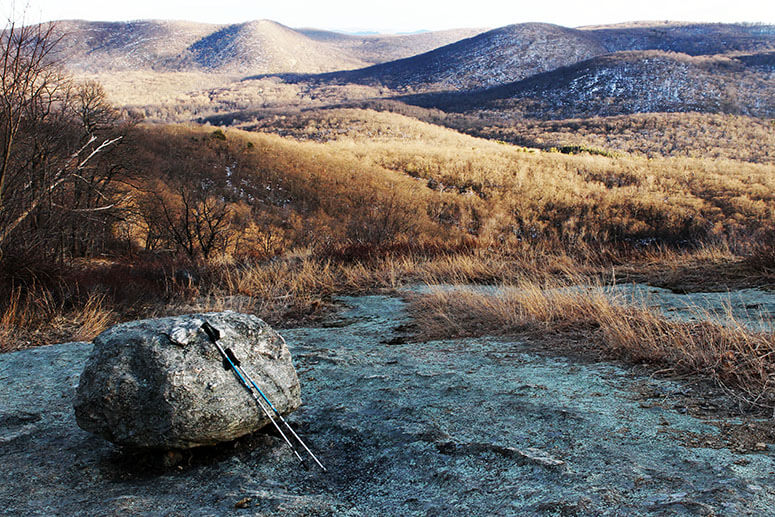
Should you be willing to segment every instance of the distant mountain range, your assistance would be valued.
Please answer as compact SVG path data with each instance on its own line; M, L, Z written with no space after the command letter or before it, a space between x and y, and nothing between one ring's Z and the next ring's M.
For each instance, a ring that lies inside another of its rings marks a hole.
M403 97L407 103L450 111L468 112L472 111L531 118L577 118L651 112L695 112L740 114L758 117L775 117L775 52L770 51L752 54L699 56L660 51L625 51L605 55L497 87L471 92L443 92Z
M117 71L174 72L232 75L239 79L272 77L298 89L300 102L314 97L317 101L340 86L363 85L374 95L391 96L412 104L452 111L484 111L509 117L559 118L663 111L668 112L693 111L775 117L775 26L748 24L702 24L645 22L573 29L548 24L532 23L511 25L487 31L468 29L400 35L350 35L311 29L293 29L271 21L264 20L232 25L212 25L181 22L147 21L126 23L60 22L56 25L63 36L59 58L72 71L84 74L109 74ZM233 83L236 93L252 88L250 82ZM231 87L219 84L219 97ZM348 94L338 89L336 103Z
M586 61L591 58L624 51L643 50L656 50L687 54L693 56L724 54L732 52L760 52L775 48L775 27L754 25L696 24L658 24L654 26L628 25L572 29L546 24L531 23L506 26L413 57L356 70L321 75L317 79L321 81L382 85L399 90L472 90L486 88L518 81L537 74Z
M142 70L165 72L197 71L240 74L317 73L363 67L415 55L482 32L476 28L401 35L358 36L311 29L292 29L268 19L232 25L213 25L172 21L104 22L64 21L56 22L57 30L62 37L58 58L69 69L76 72L99 73L110 71Z

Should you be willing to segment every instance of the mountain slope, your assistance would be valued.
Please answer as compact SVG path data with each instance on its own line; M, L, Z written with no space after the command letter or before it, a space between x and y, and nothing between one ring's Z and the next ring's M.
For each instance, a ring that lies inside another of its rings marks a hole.
M670 22L663 23L653 22L635 23L593 27L583 27L579 29L594 35L603 46L610 52L633 50L658 50L679 52L691 55L709 55L736 51L747 52L757 52L775 47L775 26L767 25L741 24L697 24Z
M181 54L185 53L188 47L215 31L220 26L185 22L155 21L151 20L132 22L91 22L74 20L55 22L57 34L61 38L57 48L57 60L72 71L94 73L119 70L167 70L165 63L177 60Z
M296 29L301 33L310 38L331 43L341 52L351 55L361 60L366 66L398 60L426 52L482 33L485 29L457 29L417 33L413 34L357 36L311 29Z
M150 20L146 21L108 23L104 22L64 21L55 23L62 38L58 58L71 72L96 73L116 71L138 71L185 72L196 71L249 74L297 73L317 73L362 67L421 53L482 32L476 28L407 35L354 36L310 29L295 30L267 19L232 25L216 25Z
M184 67L199 68L207 70L228 71L244 73L272 73L278 70L307 70L315 73L329 70L333 67L337 69L357 67L363 63L361 59L336 52L336 46L310 38L302 33L268 20L262 20L227 26L199 40L186 50L190 53L181 63Z
M59 60L75 74L111 83L111 100L120 105L156 106L166 113L171 102L174 113L193 113L198 116L268 107L322 105L407 93L436 95L412 97L406 101L453 110L508 112L506 116L545 118L609 115L659 111L676 112L692 111L771 116L775 71L775 26L755 25L662 23L642 23L574 29L539 23L510 25L482 33L476 29L394 36L356 36L312 29L292 29L267 19L239 24L221 25L152 21L121 23L59 22L63 37ZM187 91L170 94L179 85Z
M354 83L385 87L404 92L417 92L447 90L474 90L505 84L610 53L634 50L657 50L679 52L691 55L711 55L738 52L760 52L775 48L775 27L762 25L724 24L639 23L627 25L573 29L547 24L529 23L506 26L415 56L362 69L325 74L311 80L339 84Z
M375 85L383 85L393 89L406 90L451 89L477 89L518 80L542 72L581 61L607 52L593 36L584 32L548 24L529 23L503 27L412 57L359 70L327 74L318 79L325 81L346 82Z
M775 75L759 69L758 62L770 59L769 54L731 57L720 56L700 57L656 51L633 51L606 55L523 80L480 92L433 94L403 97L407 103L453 111L475 111L504 112L511 116L548 119L599 116L654 112L690 112L731 113L762 117L775 117Z

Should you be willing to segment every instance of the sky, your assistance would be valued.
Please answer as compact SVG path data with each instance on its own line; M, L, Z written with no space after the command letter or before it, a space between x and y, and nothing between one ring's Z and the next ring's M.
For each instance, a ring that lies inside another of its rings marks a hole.
M775 0L650 0L639 2L624 0L430 0L383 0L375 2L363 0L123 0L0 0L0 13L8 20L15 4L16 20L26 4L25 23L67 19L110 21L149 19L184 20L219 24L268 19L296 28L307 27L343 31L406 32L468 27L498 27L514 23L531 22L548 22L571 27L641 20L663 20L717 22L759 22L775 24Z

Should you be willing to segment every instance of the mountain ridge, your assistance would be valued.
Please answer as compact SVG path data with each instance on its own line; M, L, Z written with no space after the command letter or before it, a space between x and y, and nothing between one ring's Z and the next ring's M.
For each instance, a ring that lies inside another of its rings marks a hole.
M772 48L775 43L775 26L763 24L726 23L699 23L669 22L661 24L647 24L623 24L579 29L593 32L605 48L610 52L616 52L628 50L658 50L679 52L696 56L742 51L746 52L759 51Z
M64 20L53 23L60 39L58 58L69 70L82 73L96 73L128 70L132 71L187 72L196 71L249 74L270 73L317 73L364 67L425 52L483 31L483 29L458 29L407 35L356 36L314 29L294 29L270 20L256 20L235 24L206 24L186 21L142 20L127 22L92 22L80 20Z
M604 55L507 84L476 92L447 92L401 97L407 103L450 111L482 111L510 116L544 119L559 119L660 112L695 112L739 114L758 117L775 117L775 74L759 68L760 57L772 66L775 60L772 53L729 56L698 56L654 50L618 52Z
M353 71L327 73L319 79L366 84L380 84L391 88L432 89L446 88L463 89L476 89L521 79L531 75L567 65L605 52L604 48L582 32L556 25L537 23L527 23L504 26L430 51L426 53Z
M775 115L775 26L760 24L706 24L675 22L646 22L574 28L542 23L511 24L487 31L471 29L404 35L359 36L309 28L294 29L267 19L227 25L143 20L134 22L61 22L64 40L60 61L83 77L109 80L114 103L136 107L152 105L155 113L190 113L197 118L223 112L290 106L314 106L388 97L419 105L454 111L483 110L501 117L553 118L620 115L628 113L694 111L768 117ZM187 91L173 93L179 85Z

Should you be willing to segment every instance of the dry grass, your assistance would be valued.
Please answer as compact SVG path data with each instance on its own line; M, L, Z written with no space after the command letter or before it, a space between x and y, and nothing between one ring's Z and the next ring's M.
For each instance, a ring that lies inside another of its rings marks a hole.
M114 320L114 314L112 310L106 306L109 304L106 294L92 294L87 300L83 307L75 311L71 317L77 326L77 330L73 336L73 340L78 341L89 341L93 339L100 333L109 327Z
M66 341L89 341L116 321L116 315L110 306L112 302L105 293L92 293L83 300L66 306L62 301L56 301L61 297L51 290L38 287L29 291L19 288L12 289L6 307L0 318L0 352L6 352L28 347Z
M332 259L315 255L309 248L287 252L284 257L268 261L237 261L224 257L190 270L195 273L196 281L176 279L177 268L150 263L147 267L139 264L127 269L119 264L106 263L91 266L87 274L60 279L68 288L13 288L0 321L0 347L5 351L63 341L90 340L112 323L125 320L197 312L232 310L256 314L275 326L283 327L314 323L332 309L332 297L337 294L355 294L384 289L391 290L408 283L414 283L431 274L451 282L482 283L509 276L510 272L526 269L517 258L479 250L464 254L441 254L431 257L402 253L387 255L365 261ZM93 293L78 297L78 292Z
M522 257L509 257L477 249L469 253L443 254L431 258L410 254L387 255L370 261L338 261L314 256L310 249L296 251L288 257L262 263L222 263L204 274L205 280L197 286L178 286L168 303L155 309L155 315L200 311L231 310L253 312L274 325L284 327L315 322L332 308L332 296L344 294L350 295L378 291L391 291L408 284L418 283L430 276L451 283L488 283L497 279L510 278L529 269L537 271L537 266L524 261ZM565 256L556 258L557 272L569 260Z
M525 119L504 126L483 124L469 129L472 134L489 138L498 139L521 145L546 149L567 146L583 146L627 153L640 154L653 158L671 156L731 159L755 163L775 163L775 126L769 120L743 116L693 113L643 113L639 114L582 119L542 121Z
M5 310L0 318L0 342L8 342L16 329L25 328L31 323L33 309L30 306L30 301L28 297L23 297L21 288L16 288L11 291Z
M771 286L773 278L764 265L734 252L726 241L710 244L703 244L688 249L660 246L641 250L637 255L628 259L618 261L613 274L615 279L620 282L646 283L650 285L671 289L676 292L714 292L738 289Z
M775 166L731 161L683 158L653 159L625 155L613 157L538 152L463 135L397 114L350 109L308 113L267 123L297 138L227 129L216 139L212 127L152 126L139 128L128 151L135 167L146 175L134 178L133 202L143 198L143 186L159 192L201 177L212 196L225 200L232 215L223 247L204 260L185 261L170 254L175 243L151 239L139 206L130 206L125 219L117 227L117 249L126 250L97 264L53 265L55 280L39 291L31 281L2 307L4 333L17 333L21 328L40 336L28 344L89 337L111 319L120 320L198 310L234 309L255 312L277 326L316 319L328 309L332 295L393 288L431 276L448 283L515 283L525 275L541 281L604 272L629 278L694 278L694 291L714 279L727 280L726 264L739 264L739 276L749 278L757 266L766 281L766 263L742 264L739 254L761 233L775 228ZM196 281L188 284L174 279L180 270L196 272ZM72 329L68 335L45 331L57 327ZM86 293L102 293L102 297L89 303ZM12 282L3 280L6 293L13 293ZM71 292L80 293L76 302L68 302ZM702 242L728 243L701 247ZM57 290L56 281L69 287Z
M573 286L588 282L583 278L562 282L538 282L525 278L515 283L500 286L497 292L484 292L465 289L437 289L428 294L413 297L411 310L422 339L434 339L492 334L505 335L538 330L546 336L569 334L580 348L595 347L598 352L637 364L645 363L677 373L699 375L713 380L742 394L750 404L768 407L775 406L775 334L751 330L728 315L725 324L714 323L711 316L700 309L695 310L698 324L670 320L644 303L628 302L598 285L594 290L579 290Z

